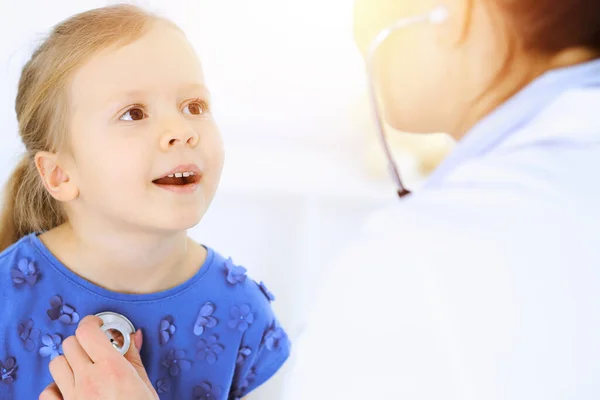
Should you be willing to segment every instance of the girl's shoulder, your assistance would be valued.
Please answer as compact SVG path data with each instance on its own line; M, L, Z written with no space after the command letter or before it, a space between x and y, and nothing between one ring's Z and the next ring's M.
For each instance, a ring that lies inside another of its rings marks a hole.
M263 281L255 277L252 270L235 262L230 258L224 257L210 249L213 258L210 269L207 273L210 277L210 288L216 291L214 298L215 303L200 309L200 316L214 312L215 322L221 330L241 333L241 340L235 377L239 378L234 383L236 398L241 398L271 378L287 360L291 351L291 341L272 308L272 303L276 298ZM205 325L211 320L207 316L198 318Z
M207 281L203 286L209 286L211 291L214 291L215 301L226 300L227 303L236 302L242 305L246 304L250 305L260 314L272 317L271 303L275 300L274 296L269 290L263 281L257 278L252 269L236 262L232 258L224 256L213 249L209 248L205 274Z
M40 256L35 249L32 239L33 234L22 238L18 241L0 253L0 276L10 278L8 279L0 279L0 289L7 284L19 286L25 284L32 284L36 277L36 265L39 261Z

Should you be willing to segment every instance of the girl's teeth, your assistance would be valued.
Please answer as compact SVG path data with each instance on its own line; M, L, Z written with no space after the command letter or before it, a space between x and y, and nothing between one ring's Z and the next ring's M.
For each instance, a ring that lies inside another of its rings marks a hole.
M196 174L193 172L184 172L180 173L176 173L168 175L167 176L167 177L172 178L178 178L194 176Z

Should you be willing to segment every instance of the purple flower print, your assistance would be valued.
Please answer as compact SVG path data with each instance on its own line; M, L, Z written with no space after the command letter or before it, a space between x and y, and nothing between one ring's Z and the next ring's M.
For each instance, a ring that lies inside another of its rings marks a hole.
M52 321L58 320L64 324L70 325L72 324L76 324L80 321L80 316L72 306L63 303L60 296L53 296L50 300L51 309L47 310L47 314Z
M201 361L205 361L209 364L214 364L217 360L219 354L223 352L224 348L218 341L218 335L212 335L206 339L201 339L197 342L197 346L198 352L195 358Z
M166 378L161 378L163 379L159 379L156 383L156 389L158 394L161 394L170 392L171 388L171 382L170 380Z
M39 349L39 354L43 357L47 357L49 356L52 361L56 357L63 354L62 351L62 336L55 334L51 335L43 335L41 340L44 346Z
M39 279L40 275L34 263L29 261L26 259L21 259L16 266L11 269L11 277L14 285L18 287L26 284L30 286L34 286Z
M26 350L32 352L36 347L36 342L40 335L40 330L33 328L34 322L30 319L18 325L17 331L20 338L23 343Z
M265 334L264 340L265 346L268 350L272 351L278 349L281 343L286 337L285 331L281 327L277 327L273 326L273 327L269 328Z
M253 383L256 377L256 368L254 367L250 369L250 370L243 381L241 383L243 384L240 386L247 389L250 385L252 383Z
M13 357L8 357L5 362L0 361L0 382L7 384L10 384L14 382L16 378L15 375L17 368L16 359Z
M215 305L207 301L201 308L195 323L194 328L194 333L197 337L203 334L206 328L214 328L218 324L218 320L212 315L215 310Z
M172 377L179 376L182 371L186 371L190 370L192 366L192 362L186 359L184 359L185 355L185 351L179 350L171 349L163 360L162 363L163 366L168 369L169 375Z
M241 399L246 393L251 383L255 380L256 376L256 371L254 367L252 367L248 373L241 381L237 389L235 389L233 393L236 399Z
M203 382L198 386L194 387L193 392L194 400L220 400L223 392L222 388L218 386L215 386L208 382Z
M234 265L232 260L230 257L225 263L225 270L227 274L227 280L229 284L234 285L245 282L247 276L247 272L246 268L239 266Z
M245 332L254 321L254 315L251 311L249 304L244 304L240 306L232 306L230 313L232 319L228 323L230 328L239 330L241 332Z
M160 332L159 341L161 345L166 344L171 338L176 331L176 327L173 322L173 316L166 316L160 323Z
M245 346L240 349L239 350L237 359L236 364L241 365L245 362L248 357L252 354L252 349L249 347Z

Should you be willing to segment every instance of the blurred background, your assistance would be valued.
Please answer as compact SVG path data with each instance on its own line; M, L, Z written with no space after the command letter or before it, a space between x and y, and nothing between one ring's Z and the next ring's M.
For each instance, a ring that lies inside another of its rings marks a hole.
M234 261L247 267L255 280L264 280L277 297L274 307L293 340L300 335L321 274L342 247L359 234L361 222L371 211L397 201L377 139L367 96L363 62L352 41L352 0L156 0L152 1L129 1L171 18L184 30L201 57L209 87L214 98L214 113L223 133L227 157L221 187L205 219L190 233L195 239L233 257ZM53 25L77 12L119 2L90 0L23 0L16 2L0 1L0 183L6 180L22 151L14 111L14 98L21 68L37 45ZM413 135L391 131L394 151L403 175L411 187L417 186L453 146L447 135ZM285 376L282 372L277 382L254 396L263 399L285 399Z

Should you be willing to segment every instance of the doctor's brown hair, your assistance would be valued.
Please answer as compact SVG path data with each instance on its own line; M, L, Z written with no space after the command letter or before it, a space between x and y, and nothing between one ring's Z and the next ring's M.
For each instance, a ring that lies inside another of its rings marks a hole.
M15 105L20 135L26 151L5 187L3 207L0 218L0 252L30 233L47 231L67 221L67 216L62 206L46 190L37 170L34 159L37 152L44 151L55 152L65 150L69 125L67 113L67 88L72 74L93 55L107 48L126 45L143 36L155 21L163 21L174 27L170 21L132 5L115 5L84 12L73 16L54 27L47 39L37 48L22 70Z
M501 13L509 30L515 34L524 50L537 52L543 54L552 54L571 47L585 47L600 51L600 2L596 0L489 0Z
M518 51L540 60L546 57L550 57L566 49L573 48L580 48L592 51L591 58L600 58L600 0L468 0L466 24L463 30L463 41L470 32L471 19L475 1L481 1L495 20L498 32L505 46L506 55L503 63L495 78L485 90L475 99L474 103L495 92L494 90L512 70ZM538 75L545 71L530 71L530 75L525 75L520 85L498 95L497 104L504 102L514 95Z

